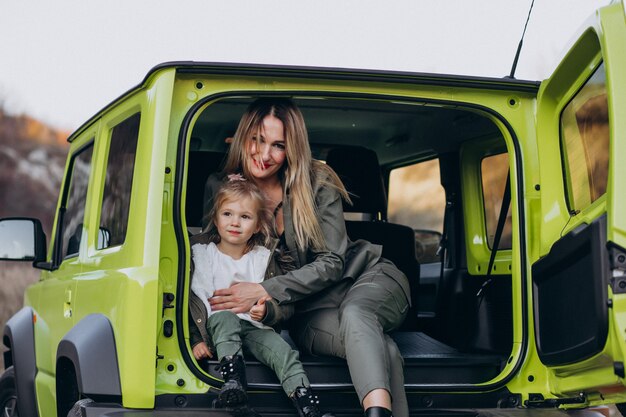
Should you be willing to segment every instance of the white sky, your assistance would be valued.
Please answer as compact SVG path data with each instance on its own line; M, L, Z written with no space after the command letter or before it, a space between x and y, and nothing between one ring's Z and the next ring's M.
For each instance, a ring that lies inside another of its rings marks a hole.
M141 81L150 68L161 62L178 60L280 64L377 69L502 77L509 74L531 0L392 0L241 1L185 0L176 3L156 0L5 0L0 3L0 102L12 113L27 113L57 127L72 130L111 101ZM566 46L585 20L599 7L608 4L610 0L535 0L534 6L515 78L536 80L547 78L556 66Z

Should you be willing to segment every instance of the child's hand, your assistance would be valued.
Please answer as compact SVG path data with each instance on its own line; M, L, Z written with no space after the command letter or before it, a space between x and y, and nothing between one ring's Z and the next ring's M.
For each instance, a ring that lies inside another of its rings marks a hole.
M260 299L259 299L255 305L251 308L250 313L251 318L256 321L260 321L265 317L267 308L265 304L265 303L268 298L264 297Z
M207 358L212 358L213 356L212 352L204 342L200 342L193 346L193 348L192 348L194 356L196 360L199 360Z

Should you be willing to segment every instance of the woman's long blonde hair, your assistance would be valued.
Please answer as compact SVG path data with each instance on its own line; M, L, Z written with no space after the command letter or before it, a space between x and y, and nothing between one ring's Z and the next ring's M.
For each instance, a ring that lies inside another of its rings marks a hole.
M225 173L243 172L247 178L252 179L249 168L250 158L247 157L249 148L248 140L261 131L265 117L274 116L283 123L285 144L286 160L279 174L284 188L289 194L296 241L299 248L304 249L308 247L317 250L326 249L325 239L319 223L313 193L315 181L321 186L335 187L346 201L350 201L348 194L340 179L332 169L321 162L313 160L308 139L308 135L302 114L293 101L286 98L260 98L251 103L241 119L233 140L224 169Z

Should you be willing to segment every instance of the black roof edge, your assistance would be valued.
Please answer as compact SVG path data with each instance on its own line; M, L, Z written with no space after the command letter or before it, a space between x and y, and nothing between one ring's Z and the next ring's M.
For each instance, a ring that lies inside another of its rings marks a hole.
M487 85L492 89L534 93L538 92L540 81L520 80L506 76L501 78L445 74L382 70L355 69L349 68L263 64L186 61L167 61L152 67L140 83L125 92L105 106L76 129L67 139L69 143L110 106L143 87L154 74L164 69L174 68L183 73L196 74L217 74L271 76L286 76L298 78L309 77L324 79L400 83L413 83L423 85L433 85L452 86L472 88L483 88Z

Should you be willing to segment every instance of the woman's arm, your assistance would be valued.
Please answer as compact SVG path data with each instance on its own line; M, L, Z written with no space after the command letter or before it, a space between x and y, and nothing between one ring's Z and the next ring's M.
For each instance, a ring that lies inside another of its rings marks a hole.
M275 301L270 299L265 302L266 308L266 312L264 316L261 321L264 324L269 326L274 327L286 321L292 317L295 311L295 303L288 304L278 305Z
M318 188L315 197L317 208L318 220L326 241L326 250L320 251L308 250L306 264L297 269L265 281L261 284L270 296L280 304L295 302L316 293L341 280L343 276L344 261L348 242L344 221L342 200L338 191L330 186L326 185Z

